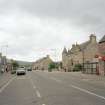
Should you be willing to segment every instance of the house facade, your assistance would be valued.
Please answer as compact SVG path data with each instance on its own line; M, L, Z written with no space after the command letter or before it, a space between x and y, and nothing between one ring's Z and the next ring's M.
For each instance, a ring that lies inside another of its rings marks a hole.
M100 40L98 45L99 49L99 72L101 75L105 75L105 35L104 35L101 40Z
M47 56L40 59L33 63L32 68L34 70L48 70L49 64L53 62L49 55L47 55Z
M72 48L68 50L65 48L64 49L62 53L62 61L63 69L66 71L73 71L74 66L77 64L82 64L86 62L92 62L95 57L95 55L99 54L98 48L98 44L96 38L97 37L93 34L92 33L89 37L89 40L81 44L77 44L77 43L72 45Z
M7 60L6 56L2 56L2 53L0 53L0 70L1 72L4 71L4 73L7 69Z

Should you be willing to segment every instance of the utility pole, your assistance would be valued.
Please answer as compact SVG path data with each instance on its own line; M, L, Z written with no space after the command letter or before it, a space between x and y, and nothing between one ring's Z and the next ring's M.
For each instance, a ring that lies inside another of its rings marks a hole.
M1 70L3 67L4 71L6 70L7 72L7 51L8 45L2 45L1 48L1 55L3 53L3 49L4 47L4 51L5 55L4 53L5 57L4 55L2 59L2 57L0 58L1 60ZM2 60L3 58L3 62Z
M5 47L5 51L7 51L5 53L7 57L8 45L3 46Z
M3 53L3 48L6 48L4 49L5 51L5 56L7 56L7 53L8 45L2 45L1 48L1 53Z

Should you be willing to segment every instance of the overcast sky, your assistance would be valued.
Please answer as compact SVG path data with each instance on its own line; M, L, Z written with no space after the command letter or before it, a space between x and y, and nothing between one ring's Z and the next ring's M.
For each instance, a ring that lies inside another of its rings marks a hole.
M57 60L61 60L61 53L64 46L68 47L66 48L71 48L71 45L76 42L81 43L89 39L89 35L92 33L96 34L98 41L105 33L105 0L0 0L0 48L3 53L3 55L7 55L10 58L21 60L35 61L35 60L44 56L46 56L46 54L50 54L52 59ZM7 52L6 54L6 49L5 45L8 45Z

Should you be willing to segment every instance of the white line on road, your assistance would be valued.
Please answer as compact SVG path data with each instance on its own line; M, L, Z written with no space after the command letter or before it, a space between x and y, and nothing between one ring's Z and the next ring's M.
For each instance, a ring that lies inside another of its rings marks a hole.
M5 88L17 77L14 77L12 78L1 88L0 89L0 93L2 93Z
M34 89L36 89L36 85L35 87L34 83L32 79L30 79L32 85Z
M35 90L37 88L34 83L32 79L30 79L32 85Z
M37 90L36 91L37 97L41 98L40 92Z
M36 86L34 84L33 88L36 89Z
M41 94L40 93L37 89L37 88L34 83L32 79L30 77L30 81L33 87L33 89L37 90L36 91L36 94L38 98L41 98Z
M22 80L26 79L26 77L17 77L17 80Z
M49 79L51 79L57 82L62 83L62 81L52 77Z
M105 100L105 97L94 93L82 88L72 85L69 86L73 88L74 88L82 92L84 92L97 97Z

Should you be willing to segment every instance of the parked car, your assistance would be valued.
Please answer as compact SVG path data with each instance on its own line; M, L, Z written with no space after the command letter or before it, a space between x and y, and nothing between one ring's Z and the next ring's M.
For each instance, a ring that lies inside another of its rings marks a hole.
M32 69L33 68L29 67L28 66L27 71L32 71Z
M25 68L19 68L16 70L16 74L19 75L25 75L26 73L26 72Z

